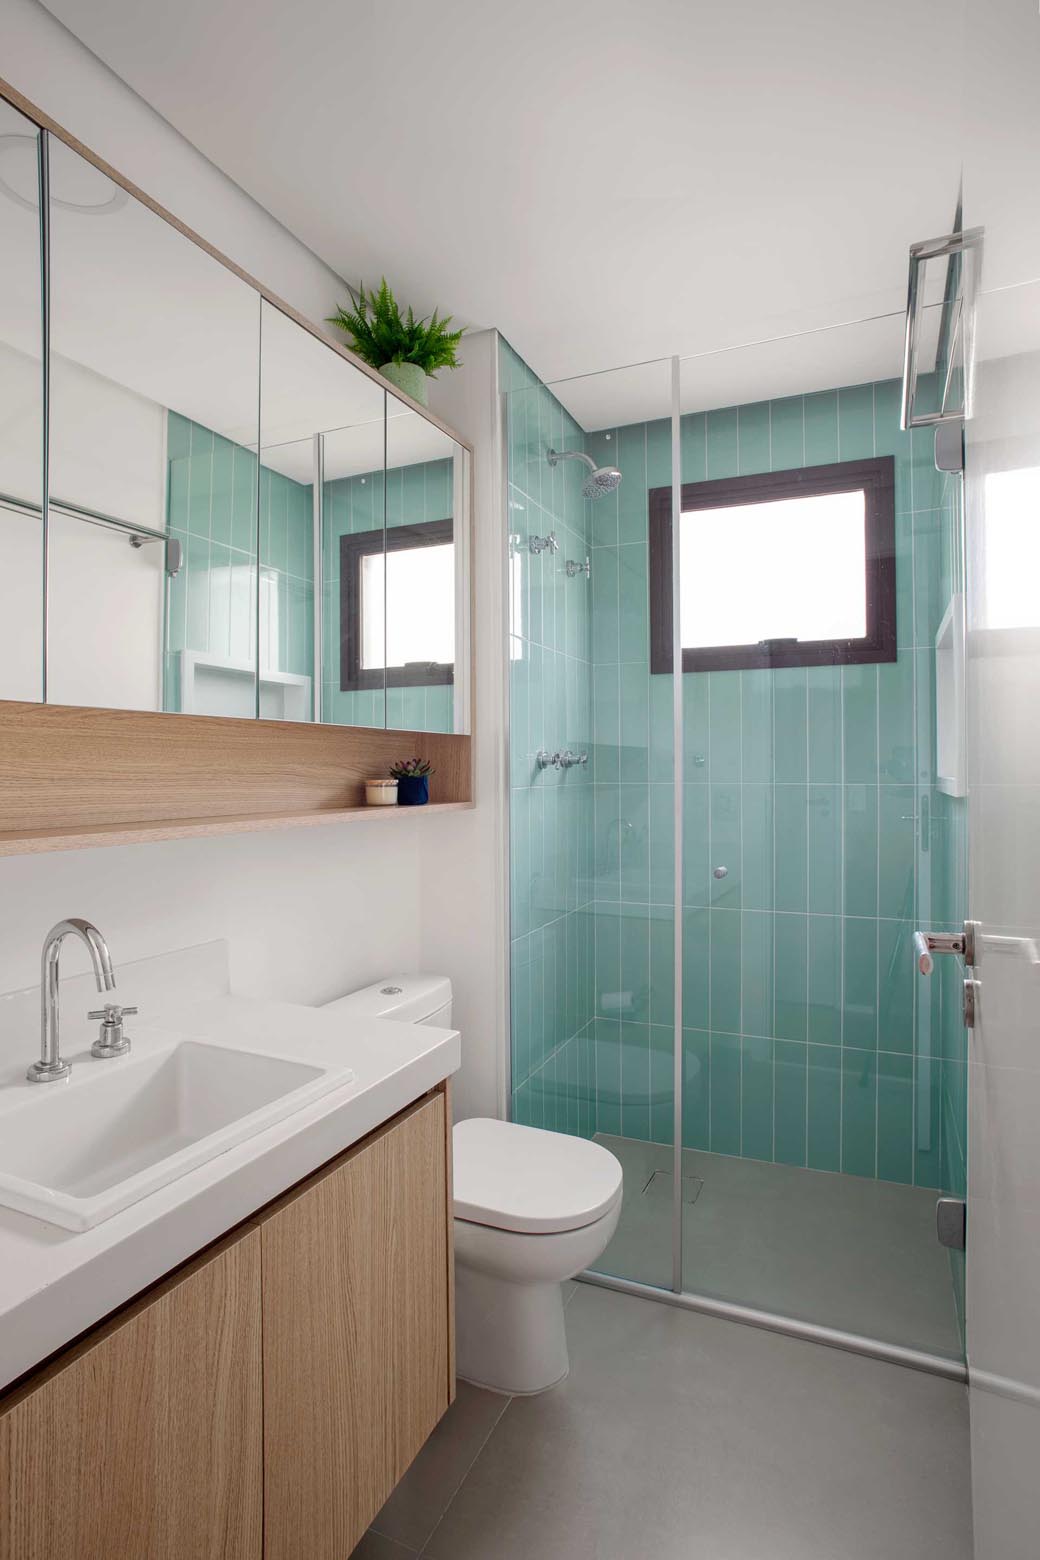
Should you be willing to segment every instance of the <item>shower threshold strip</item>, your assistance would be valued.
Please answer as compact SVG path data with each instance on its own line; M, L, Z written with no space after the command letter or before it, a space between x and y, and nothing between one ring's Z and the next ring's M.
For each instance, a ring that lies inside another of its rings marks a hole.
M587 1270L578 1275L579 1281L607 1289L774 1332L929 1373L962 1383L968 1381L967 1368L961 1361L924 1351L898 1345L814 1323L802 1321L735 1303L684 1291L676 1292L636 1281Z

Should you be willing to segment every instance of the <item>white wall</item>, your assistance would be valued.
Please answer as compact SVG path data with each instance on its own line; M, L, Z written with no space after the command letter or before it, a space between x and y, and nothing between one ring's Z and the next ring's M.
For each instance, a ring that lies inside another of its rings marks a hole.
M473 814L344 826L0 860L0 992L23 986L35 978L43 934L60 915L84 915L99 923L118 963L220 936L231 943L232 979L239 990L317 1002L396 969L443 969L457 979L466 1061L458 1095L465 1109L496 1109L497 1065L493 1047L501 1039L501 886L494 876L497 840L495 789L500 782L494 743L501 740L501 715L492 666L502 652L484 637L493 614L485 582L495 574L493 545L478 540L479 713L490 715L479 742L479 807ZM321 320L344 289L340 280L192 148L31 0L0 0L6 79L233 258L313 319ZM490 383L483 375L456 387L462 431L491 424ZM481 495L491 486L486 446L477 455L477 481ZM78 949L68 948L68 970L83 969ZM487 337L484 366L493 364L493 338Z
M451 976L457 992L457 1021L463 1035L464 1066L456 1088L456 1116L506 1114L506 1047L508 1000L507 942L506 681L506 534L500 441L497 331L485 331L464 340L464 368L433 381L430 404L474 444L474 541L472 561L475 655L475 812L452 815L440 829L422 835L422 961L425 968L442 970Z

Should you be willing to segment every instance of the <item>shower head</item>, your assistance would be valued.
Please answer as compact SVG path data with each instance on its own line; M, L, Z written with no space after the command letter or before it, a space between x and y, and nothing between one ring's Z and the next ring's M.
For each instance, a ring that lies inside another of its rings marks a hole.
M550 448L547 456L549 464L554 467L562 460L578 460L585 463L590 470L583 482L582 489L583 496L590 499L595 499L613 491L618 487L622 479L622 473L614 466L597 467L591 457L579 451L560 451Z

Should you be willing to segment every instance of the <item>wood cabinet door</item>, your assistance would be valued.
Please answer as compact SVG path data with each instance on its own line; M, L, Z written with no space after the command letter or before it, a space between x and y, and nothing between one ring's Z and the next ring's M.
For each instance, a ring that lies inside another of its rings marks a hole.
M30 1384L0 1402L0 1560L259 1560L262 1550L262 1418L259 1230L253 1225L197 1261L100 1329Z
M265 1413L265 1560L345 1560L445 1410L449 1400L449 1243L445 1099L440 1093L416 1105L274 1209L262 1222Z

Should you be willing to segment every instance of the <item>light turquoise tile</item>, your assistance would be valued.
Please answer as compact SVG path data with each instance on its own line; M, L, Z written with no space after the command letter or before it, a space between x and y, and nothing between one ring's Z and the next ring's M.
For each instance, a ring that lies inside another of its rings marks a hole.
M222 437L214 440L212 460L212 484L210 517L211 535L214 541L228 546L232 544L233 534L234 458L234 446Z
M879 1048L884 1051L910 1054L913 1049L914 1027L914 982L917 975L912 940L915 922L881 920L878 926L879 1013L878 1018Z
M775 1096L774 1119L774 1158L779 1163L800 1166L805 1164L807 1141L807 1046L799 1042L776 1040L774 1044L774 1086Z
M674 1035L671 1028L660 1025L648 1026L650 1054L650 1081L649 1136L652 1142L666 1144L673 1143L674 1125Z
M799 396L776 400L770 403L771 470L780 471L800 468L805 464L804 451L804 416L803 399Z
M881 782L910 783L914 777L914 666L912 654L904 650L897 662L879 665L877 669L878 687L878 772Z
M846 918L844 926L844 1014L843 1041L845 1046L866 1050L877 1049L878 948L877 920Z
M739 1035L710 1033L711 1096L710 1101L710 1152L739 1155L741 1151L741 1112L740 1089L741 1043Z
M745 1157L772 1162L773 1158L774 1069L773 1039L765 1037L744 1035L741 1040L741 1154Z
M617 648L618 658L624 662L639 662L646 670L649 662L648 596L647 573L647 548L643 545L630 545L619 549L618 568L618 629Z
M671 435L670 418L659 418L646 423L646 452L647 470L646 481L649 488L664 486L670 486L672 474L671 469ZM662 402L666 399L667 390L662 397Z
M913 513L908 507L904 509L897 508L895 518L896 621L897 648L901 651L912 646L915 639L913 557Z
M915 699L916 721L915 739L916 770L919 783L927 785L934 784L936 778L935 721L935 652L927 649L914 652Z
M802 1040L807 1039L807 1011L808 919L805 915L777 914L774 919L774 962L775 1008L774 1035L779 1038Z
M768 782L774 780L773 727L773 672L766 670L748 670L740 673L741 733L741 775L744 782Z
M209 540L192 534L186 538L184 571L186 611L185 620L184 648L204 652L210 649L209 639L210 617L209 595L211 572L211 552Z
M596 664L617 663L619 659L620 607L619 584L619 561L617 548L596 548L592 556L592 659ZM540 561L553 555L542 553Z
M685 414L681 419L680 430L681 460L681 479L683 483L696 483L706 479L706 417L704 413Z
M738 410L738 449L739 471L741 475L765 472L770 469L770 409L768 401L741 406Z
M941 519L939 510L915 510L913 517L914 640L915 644L922 647L932 647L949 598L943 591L941 549Z
M188 508L187 519L189 534L201 538L208 538L210 534L210 517L212 494L212 436L205 451L192 454L189 464L188 487ZM193 435L198 429L198 425L193 425Z
M825 391L804 396L804 465L809 466L833 463L839 459L838 422L838 400L836 391Z
M739 911L713 909L708 912L710 919L710 1027L713 1033L720 1031L739 1033L741 1025L741 919ZM688 1009L684 1014L684 1023L695 1015Z
M913 429L910 436L911 444L911 480L912 506L915 511L938 508L941 498L941 475L937 472L934 461L934 429L929 427Z
M915 906L914 856L917 833L916 815L917 810L915 789L911 786L881 786L879 790L878 847L878 914L883 917L913 919Z
M741 915L741 1026L743 1033L758 1036L771 1036L773 1031L774 974L773 970L774 944L773 916L768 913L745 911Z
M170 462L187 457L190 453L191 424L189 420L170 410L167 415L167 458Z
M593 1039L595 1069L598 1131L610 1134L621 1134L621 1027L618 1021L600 1017L595 1020Z
M621 1129L624 1136L644 1141L650 1138L650 1033L648 1025L621 1022L622 1067L621 1086Z
M738 412L736 408L725 409L706 413L706 475L709 480L738 475L739 468Z
M450 457L428 463L426 467L425 490L426 520L433 520L453 518L454 460Z
M682 1020L684 1027L707 1029L709 1005L709 910L684 910L683 919L683 959ZM656 944L658 958L652 966L655 970L666 962L659 944L663 922L654 922L652 952ZM655 1001L653 1011L655 1021L667 1021L664 1016L666 997L661 1003L660 1014ZM671 937L671 925L669 921L667 934ZM668 968L672 965L669 955Z
M723 785L712 783L710 787L710 874L707 880L711 904L739 910L741 902L741 787L734 785ZM714 872L724 867L727 875L716 879Z
M845 914L857 916L875 916L877 912L878 851L878 787L874 785L851 785L845 787L844 816L845 864Z
M683 1118L682 1131L684 1148L706 1151L710 1148L710 1045L708 1032L700 1029L683 1029Z
M877 667L873 665L847 666L843 668L844 742L845 783L871 783L877 781Z
M775 766L774 777L777 783L804 781L807 777L808 765L807 719L808 715L806 668L783 668L773 673L774 685L774 736Z
M774 822L775 905L778 910L805 911L807 907L807 785L777 785L774 794Z
M671 779L673 772L674 748L673 680L670 674L657 674L649 677L649 768L650 778L655 781L666 781Z
M238 550L249 553L255 558L258 552L257 473L257 463L255 454L236 445L233 458L232 545Z
M621 922L615 908L600 907L595 914L596 1015L611 1017L617 1014L616 997L621 989Z
M810 780L822 782L839 782L842 776L842 686L841 667L809 667L806 672L807 684L809 735L808 748L808 775Z
M875 1176L876 1154L877 1088L877 1057L873 1051L845 1049L842 1054L842 1172L869 1177Z
M740 672L713 672L708 675L709 688L710 758L710 779L715 782L734 782L740 779L741 718L740 713Z
M873 386L868 384L838 390L839 458L844 461L868 458L874 456L874 413Z
M187 457L179 457L169 462L167 496L167 528L187 533L188 528L189 504L190 463Z
M695 673L683 675L683 723L684 775L689 780L708 781L709 729L709 674ZM737 778L731 774L728 778Z
M616 782L619 777L620 716L619 707L619 669L615 663L595 666L593 677L593 743L590 761L594 780L598 782ZM538 712L532 703L532 743ZM544 738L538 738L538 745L548 745ZM539 684L535 675L534 688L538 689ZM531 664L534 671L534 656Z
M742 812L741 817L743 855L741 889L743 906L747 909L770 910L774 907L774 789L771 784L745 784L740 788Z
M645 783L649 778L649 707L647 695L647 675L645 666L625 664L619 668L620 778L624 781L641 781Z
M840 1045L842 1032L842 922L838 917L813 915L808 918L808 1039L817 1044Z
M651 1021L656 1025L670 1026L674 1024L674 917L670 908L656 906L651 909L649 920L650 993L649 998ZM686 923L684 921L684 979L699 979L703 970L694 957L693 935L690 931L689 966L685 964ZM692 991L684 987L684 1004L688 1004L691 1012L696 1011L698 1004ZM706 984L701 997L703 1007L706 1012ZM706 977L706 944L703 972Z
M711 788L703 784L685 784L684 789L683 847L683 902L689 906L705 906L709 902L712 880L710 875L711 865L709 858L709 824Z
M941 1134L940 1117L942 1067L919 1055L915 1060L915 1127L914 1150L914 1185L938 1189L942 1183L942 1165L940 1149Z
M834 785L811 785L808 789L808 907L810 913L836 915L841 912L842 868L842 830L841 787Z
M908 1055L894 1055L882 1052L878 1054L877 1143L877 1174L879 1179L910 1184L913 1178L913 1095L912 1058Z
M626 1018L645 1023L650 1022L649 997L650 943L648 905L623 904L619 924L619 972L617 992L620 996L620 1004L615 1003L613 1010Z
M838 1171L841 1167L842 1067L842 1049L835 1047L810 1043L807 1048L808 1067L807 1084L807 1141L806 1164L811 1169Z

